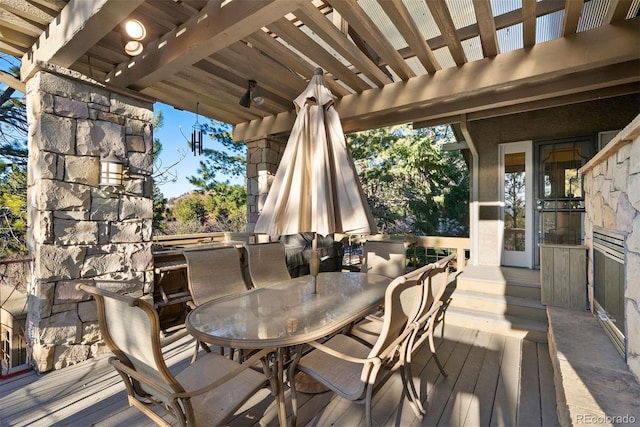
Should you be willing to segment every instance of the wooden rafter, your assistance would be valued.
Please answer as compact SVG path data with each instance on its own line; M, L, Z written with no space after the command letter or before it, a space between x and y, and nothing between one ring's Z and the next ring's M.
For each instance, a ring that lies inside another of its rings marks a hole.
M584 0L572 0L566 2L565 11L563 19L562 32L563 37L576 33L580 17L581 16L584 3Z
M375 84L379 87L391 82L391 79L381 71L379 67L366 55L348 40L347 36L322 14L319 10L309 3L294 13L298 18L326 42L332 46ZM341 19L341 23L346 22Z
M419 76L406 82L401 82L388 85L383 89L371 89L357 95L347 95L336 103L336 107L340 112L344 127L353 130L365 129L361 123L367 123L362 117L368 117L382 126L395 114L402 114L406 117L434 114L434 107L427 111L421 109L428 105L437 106L441 111L441 116L446 116L453 102L460 103L455 109L496 107L502 93L513 93L512 98L500 101L503 105L516 104L522 101L523 91L528 90L529 98L552 97L560 90L563 95L639 81L637 70L640 53L637 48L637 40L640 35L640 20L635 20L616 26L605 27L573 35L570 40L562 38L539 45L534 52L518 50L501 54L490 60L473 61L460 68L448 68L432 75ZM233 138L242 139L272 132L277 133L290 129L294 115L287 112L262 123L257 121L236 126ZM608 42L613 39L619 41L614 47ZM603 71L603 64L611 64L611 68ZM586 77L578 78L579 72Z
M24 82L34 74L37 61L54 63L64 67L68 67L84 54L135 9L144 0L129 0L125 2L120 2L116 0L95 0L88 2L81 0L72 0L61 10L59 19L52 20L46 31L41 34L35 48L22 57L21 78Z
M256 28L265 26L297 8L298 0L236 0L220 8L220 1L209 2L202 11L180 27L152 43L145 49L147 52L133 61L133 66L129 63L120 65L109 77L110 83L120 86L146 87L152 84L165 79L179 70L223 49L254 32Z
M449 10L445 2L438 0L425 0L430 11L436 23L440 30L445 43L449 49L452 57L456 64L456 65L460 66L468 62L460 40L457 35L455 26Z
M526 48L530 48L535 44L536 38L536 4L537 4L536 0L523 0L522 9L523 37L523 46Z
M269 28L282 39L299 51L311 60L318 64L324 64L324 68L354 90L354 92L359 92L370 88L370 86L351 71L347 66L343 64L329 52L304 33L298 30L295 25L285 18L283 18L268 26Z
M420 61L428 73L434 73L441 68L431 49L422 36L420 31L403 2L400 0L377 0L382 8L389 17L411 48L413 53Z
M394 71L403 81L415 76L413 71L395 49L380 30L371 20L355 0L331 0L330 3L341 15L358 34L366 40L367 44L371 46L375 51Z
M484 57L492 57L497 55L499 50L496 33L496 27L491 8L490 0L473 0L473 3L479 30L483 53Z

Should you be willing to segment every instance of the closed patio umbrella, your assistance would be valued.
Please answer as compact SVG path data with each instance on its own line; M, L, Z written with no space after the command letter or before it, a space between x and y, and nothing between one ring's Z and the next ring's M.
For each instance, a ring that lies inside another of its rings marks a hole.
M324 82L322 69L318 68L304 91L294 100L297 116L272 185L255 227L254 232L275 236L309 232L325 235L337 232L359 234L376 233L377 229L359 181L353 160L348 150L339 116L334 106L335 98ZM312 274L316 275L318 270L317 250L314 237L311 268Z

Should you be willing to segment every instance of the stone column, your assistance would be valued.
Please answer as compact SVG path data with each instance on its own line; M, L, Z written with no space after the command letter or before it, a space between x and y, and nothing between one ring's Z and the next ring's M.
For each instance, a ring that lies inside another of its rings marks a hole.
M85 360L105 350L100 340L95 303L74 287L81 282L124 293L142 294L151 291L153 282L151 242L152 228L152 132L153 106L150 101L114 93L67 69L59 72L40 71L27 82L27 110L29 125L28 148L28 246L35 261L32 281L29 286L27 332L33 365L40 372L61 368ZM99 186L100 159L110 152L128 163L132 176L121 189Z
M247 231L252 233L260 212L263 207L269 190L286 146L287 138L283 137L267 136L246 142L247 146L247 164L246 168L247 182Z

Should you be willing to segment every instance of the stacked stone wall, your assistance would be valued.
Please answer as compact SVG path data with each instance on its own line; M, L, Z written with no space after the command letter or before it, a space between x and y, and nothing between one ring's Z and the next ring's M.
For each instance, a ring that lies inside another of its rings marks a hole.
M99 86L62 75L41 71L27 82L27 109L29 125L28 201L29 243L34 262L33 280L28 291L29 314L27 332L33 365L41 372L64 367L87 359L105 351L99 332L95 302L75 288L80 282L125 293L140 295L151 292L153 284L151 241L152 229L152 131L153 107L151 103L116 93ZM100 160L111 152L129 164L131 175L122 188L99 186Z
M592 233L594 227L601 227L609 230L621 232L626 235L625 248L625 274L626 280L624 297L626 322L625 326L628 343L627 362L632 372L640 379L640 283L638 279L640 275L640 115L631 123L597 156L583 168L586 206L585 233L585 243L589 248L589 278L590 296L593 295L593 250Z
M286 139L272 137L271 136L247 142L247 165L246 169L247 181L247 231L252 232L254 228L261 210L263 206L275 175L286 145Z

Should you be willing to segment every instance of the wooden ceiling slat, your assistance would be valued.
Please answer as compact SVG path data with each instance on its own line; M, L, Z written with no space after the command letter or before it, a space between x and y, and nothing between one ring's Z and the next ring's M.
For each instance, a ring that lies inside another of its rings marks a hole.
M285 18L282 18L267 27L285 41L317 64L325 70L331 73L337 78L353 89L354 92L360 92L371 87L356 75L346 66L317 43L311 38L297 28L295 25Z
M36 25L6 10L0 8L0 21L2 27L12 29L17 32L22 33L34 38L34 40L42 33L42 29Z
M136 65L132 67L127 64L121 64L111 77L114 84L121 86L145 87L167 78L179 70L225 48L260 28L280 18L298 7L300 0L236 0L223 7L219 8L219 2L211 2L196 16L191 19L177 30L150 44L145 55L136 61Z
M400 0L378 0L379 4L407 42L415 55L426 69L428 73L434 73L441 68L431 49L426 42L417 26L403 2Z
M216 53L209 58L214 61L222 68L228 70L228 72L235 74L240 86L243 87L243 93L247 86L247 81L251 79L256 80L260 86L265 88L283 98L288 99L294 99L307 84L302 78L294 76L284 79L281 77L289 75L288 70L278 63L270 58L263 55L256 49L251 48L241 42L238 42L226 49L224 53Z
M220 107L224 106L229 113L241 114L245 108L239 105L239 100L242 94L239 95L222 90L215 90L207 84L207 79L202 80L194 79L194 74L184 70L175 75L169 80L165 82L181 88L181 90L193 93L199 93L198 102L205 104ZM263 117L274 113L265 107L266 103L261 106L251 105L249 111L245 112L246 115L256 117Z
M2 0L0 3L0 8L4 9L13 14L26 20L43 29L45 29L51 20L56 16L51 14L56 11L49 10L33 5L26 1L22 0Z
M359 71L365 75L375 84L380 87L393 81L385 74L384 74L376 64L352 43L349 40L345 34L326 18L326 16L310 3L295 12L295 15L307 26L341 54L346 59Z
M529 48L535 45L536 39L536 4L537 4L536 0L523 0L522 7L523 36L523 48Z
M200 93L185 90L163 82L160 82L153 86L142 90L139 92L159 100L167 104L186 111L195 111L196 105L201 97ZM248 120L255 119L257 116L250 114L240 114L238 116L233 112L228 111L227 109L201 102L198 106L198 111L201 116L212 118L231 124L238 120ZM170 103L165 101L170 99ZM190 132L190 128L185 131Z
M239 113L247 107L240 106L239 101L244 92L239 94L226 90L222 90L215 88L218 86L214 80L213 85L207 84L213 79L208 76L193 74L193 67L189 70L184 70L173 76L169 82L175 83L188 90L193 91L199 91L208 97L210 105L225 106L226 111ZM275 104L265 91L258 86L264 96L265 100L263 104L259 106L252 103L249 108L252 115L263 117L275 114L284 108L280 105Z
M566 2L562 28L561 32L563 37L576 33L584 2L584 0L571 0Z
M0 36L6 43L16 47L20 47L24 49L30 48L33 43L34 38L14 29L0 26Z
M304 59L298 56L292 51L276 40L264 31L260 30L247 37L246 41L261 51L266 55L271 57L276 61L280 63L288 69L291 74L301 76L306 81L310 80L313 75L315 67ZM331 78L325 76L326 83L335 95L339 96L343 96L350 93L348 90Z
M621 21L625 19L632 5L632 0L610 0L608 9L606 15L604 19L604 24L609 24Z
M52 21L46 31L41 34L38 40L36 49L28 53L22 58L21 77L25 81L30 78L35 71L37 61L48 62L65 67L69 67L79 58L116 26L144 0L129 0L125 3L114 0L93 0L89 2L81 0L71 0L67 6L60 11L60 16Z
M467 62L466 56L459 38L458 37L454 23L446 3L440 0L425 0L426 3L442 35L444 41L449 50L452 57L457 66L461 66Z
M463 67L444 69L432 75L422 75L408 81L390 84L381 89L374 88L357 95L348 95L337 101L336 105L344 124L351 121L358 122L369 116L385 117L403 108L408 116L411 109L418 109L428 105L440 104L444 115L448 104L457 99L462 103L467 98L483 93L485 98L478 101L479 105L495 106L494 99L503 92L537 85L538 91L552 97L554 93L544 86L549 82L563 80L565 87L557 86L553 90L572 90L576 92L591 90L609 85L626 84L630 78L637 83L640 78L637 73L640 52L637 48L637 40L640 35L640 17L614 26L607 26L575 34L569 39L560 38L538 45L535 50L516 50L500 54L493 58L469 62ZM280 115L274 120L269 119L265 127L258 122L237 124L236 129L238 133L236 139L256 137L253 131L261 131L266 128L275 133L281 132L292 125L285 118L291 116ZM576 78L578 74L589 75L589 80ZM608 63L612 69L603 71ZM516 105L519 99L515 98L511 102ZM610 44L612 39L618 42L614 45ZM613 75L614 68L620 77ZM384 125L382 118L377 123Z
M416 76L413 71L402 57L386 38L386 37L362 9L356 0L331 0L329 2L341 15L349 24L375 51L394 71L403 81Z
M232 70L225 69L217 65L217 62L210 58L208 58L193 65L189 70L194 69L201 70L205 73L209 74L215 83L217 88L233 94L239 99L247 90L248 84L246 79L240 76ZM267 90L262 83L258 81L257 83L259 90L266 92L270 102L282 105L282 109L290 108L291 104L289 99L280 96Z
M484 57L493 57L497 55L499 51L496 32L496 27L491 8L490 0L473 0L473 3L479 30L483 53Z

